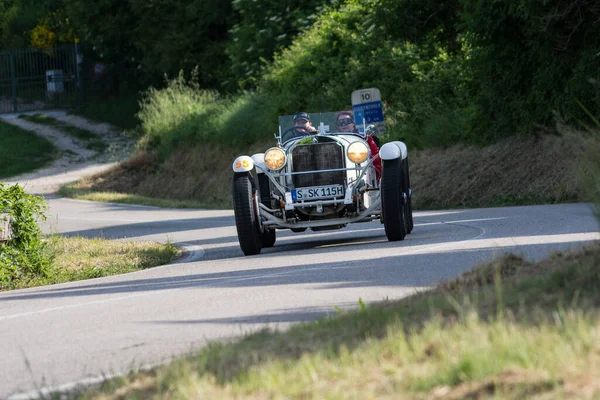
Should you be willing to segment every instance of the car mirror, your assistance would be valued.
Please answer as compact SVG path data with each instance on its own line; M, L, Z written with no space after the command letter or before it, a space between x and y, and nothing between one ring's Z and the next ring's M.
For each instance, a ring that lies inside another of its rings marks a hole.
M373 136L375 135L377 130L376 131L376 126L372 124L371 124L366 127L365 132L366 136Z

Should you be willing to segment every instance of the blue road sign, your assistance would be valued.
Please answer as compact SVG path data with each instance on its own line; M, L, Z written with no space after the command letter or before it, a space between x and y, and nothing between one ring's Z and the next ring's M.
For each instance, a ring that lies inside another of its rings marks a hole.
M378 127L380 132L384 129L383 126L384 121L382 101L375 101L371 102L358 104L353 105L353 110L355 119L358 129L362 132L364 132L365 125L363 125L363 119L366 124L374 124Z

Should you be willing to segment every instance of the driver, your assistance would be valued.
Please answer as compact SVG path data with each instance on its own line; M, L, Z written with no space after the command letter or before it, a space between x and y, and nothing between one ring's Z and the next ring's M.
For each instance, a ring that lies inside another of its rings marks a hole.
M338 114L336 119L337 123L339 132L350 132L358 134L364 138L367 142L370 148L371 152L371 156L374 157L379 154L379 148L372 136L366 136L366 138L362 135L356 126L352 112L343 111ZM378 157L372 162L376 170L377 179L380 179L382 171L382 166L380 157Z
M308 133L312 134L317 132L317 129L313 127L311 122L310 115L305 112L301 112L295 115L294 114L293 120L295 125L298 129Z

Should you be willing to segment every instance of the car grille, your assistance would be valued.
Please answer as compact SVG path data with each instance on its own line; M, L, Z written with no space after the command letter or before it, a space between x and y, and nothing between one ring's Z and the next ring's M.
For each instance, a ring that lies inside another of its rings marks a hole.
M342 146L340 146L336 143L316 143L314 144L300 145L294 148L292 152L293 172L315 171L322 170L345 168L344 159ZM295 187L307 187L339 184L343 185L345 181L345 171L338 171L336 172L322 172L310 174L294 175L293 182Z

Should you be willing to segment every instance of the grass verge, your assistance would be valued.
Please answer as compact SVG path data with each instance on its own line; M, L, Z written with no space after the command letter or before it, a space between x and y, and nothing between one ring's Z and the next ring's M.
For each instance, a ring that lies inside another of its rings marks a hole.
M600 244L596 242L572 253L558 253L538 264L508 254L433 289L399 301L390 301L308 323L299 324L284 332L264 330L230 342L212 343L199 353L147 372L139 372L105 383L102 388L76 394L75 398L106 399L161 398L166 399L202 398L395 398L427 399L436 398L578 398L600 396L600 270Z
M51 236L48 241L46 250L52 262L50 268L41 276L24 276L3 289L15 289L53 284L101 277L131 272L166 264L180 255L180 249L170 244L161 244L147 241L143 242L109 240L97 238L91 239L79 237L68 238L59 236Z
M211 208L200 202L191 200L172 200L155 198L132 194L113 192L95 192L88 189L77 188L75 184L69 184L62 187L59 191L59 195L79 200L83 200L103 202L152 206L166 208L194 208L198 209Z
M0 178L4 178L18 175L24 173L33 171L46 165L57 157L59 151L49 141L39 136L34 133L0 121Z
M65 123L43 114L35 114L33 115L20 115L19 118L35 123L53 127L67 134L76 139L80 140L85 143L85 148L98 152L103 152L108 147L106 143L102 141L99 135L84 129Z

